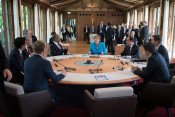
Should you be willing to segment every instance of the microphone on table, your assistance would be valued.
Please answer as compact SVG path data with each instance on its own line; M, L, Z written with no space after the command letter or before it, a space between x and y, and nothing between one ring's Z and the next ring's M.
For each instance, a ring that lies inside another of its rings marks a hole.
M122 68L118 70L124 70L123 64L124 65L123 61L119 62L122 64Z
M97 74L99 70L99 67L103 61L102 59L101 61L97 68Z
M57 59L53 59L53 61L57 62L59 64L64 67L64 68L67 72L67 67L60 63L60 61L59 63Z
M64 68L66 71L69 70L76 71L76 68L67 67L59 62L57 59L53 59L53 61L57 62L59 64L64 67Z

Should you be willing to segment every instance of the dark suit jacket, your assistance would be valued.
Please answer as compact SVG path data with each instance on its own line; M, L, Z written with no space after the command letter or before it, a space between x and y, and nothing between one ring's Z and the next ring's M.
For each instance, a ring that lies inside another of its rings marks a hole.
M32 42L35 43L33 42L37 41L37 37L33 35L32 36Z
M62 26L61 31L63 35L64 35L68 33L67 27L65 27L65 33L62 31L64 31Z
M24 62L23 57L21 57L19 50L16 48L12 50L10 54L8 59L9 67L13 75L15 76L22 73L19 72L24 72Z
M0 91L1 91L5 92L4 87L4 81L3 74L3 70L8 68L8 64L5 54L4 50L1 44L1 41L0 43Z
M112 40L114 37L114 31L112 27L110 27L107 29L106 36L106 40L108 40L112 41Z
M53 93L50 87L48 81L49 83L48 79L50 79L55 82L57 82L64 78L65 76L62 74L56 75L53 70L51 65L49 61L43 58L39 55L36 54L34 55L25 61L24 66L24 75L25 73L24 80L24 85L23 85L25 93L26 92L31 92L43 90L49 90L50 93L53 97Z
M125 34L128 38L129 35L127 33L129 32L129 28L127 29L126 30ZM132 29L131 30L132 32ZM131 33L131 32L130 31L130 33Z
M53 42L53 40L52 36L49 40L49 44L50 46Z
M52 43L50 47L51 54L52 56L63 55L63 52L66 56L67 52L67 49L62 49L62 46L60 44L61 49L59 49L57 45L54 43Z
M139 29L135 28L135 29L130 30L135 32L135 38L139 39L138 38L138 35Z
M144 40L145 38L145 27L142 27L140 31L140 41Z
M167 49L161 44L158 49L158 52L164 57L168 67L169 69L169 57Z
M132 46L131 52L130 53L130 49L128 45L126 46L125 46L124 50L121 54L121 56L128 56L129 55L133 58L139 58L139 46L135 45Z
M135 69L134 74L139 75L142 79L143 77L144 83L151 82L156 82L169 83L170 81L170 77L166 62L162 55L161 54L157 52L153 52L151 56L148 60L147 66L144 69L143 67L143 71L140 71L136 70Z
M25 59L29 58L29 54L27 49L26 48L22 51L23 55L23 60L27 60ZM30 45L29 47L30 53L33 53L33 49Z
M137 45L137 38L135 37L133 37L134 41L134 44Z
M91 33L90 32L90 30L88 26L87 29L88 29L87 32L88 30L87 34ZM86 28L86 27L84 27L84 35L86 31Z
M121 27L120 34L118 34L118 29L117 27L116 34L116 41L118 44L122 44L122 40L124 37L124 29L122 28Z
M149 28L147 24L145 27L145 43L149 38Z
M100 33L100 25L98 25L97 34L99 35L103 34L104 36L106 33L106 25L103 25L102 33Z

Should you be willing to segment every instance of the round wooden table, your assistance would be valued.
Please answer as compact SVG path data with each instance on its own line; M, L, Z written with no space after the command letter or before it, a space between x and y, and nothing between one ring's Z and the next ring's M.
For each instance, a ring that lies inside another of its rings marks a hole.
M59 64L60 63L67 67L76 68L76 71L69 71L64 79L57 83L64 84L83 85L95 85L114 84L128 82L141 79L140 78L140 77L136 75L131 72L131 65L134 63L130 63L126 60L115 60L113 55L102 55L98 58L85 58L89 56L85 55L64 55L66 56L61 56L49 57L47 58L51 63L53 70L57 73L62 73L56 71L61 70L65 68L63 66ZM103 64L98 68L103 70L102 73L97 73L91 74L90 69L96 70L98 66L99 65L93 66L80 66L74 63L81 61L79 62L86 62L87 60L96 61L100 62L102 59L103 63ZM103 81L97 81L94 77L98 75L105 75L107 78L107 80ZM125 64L123 66L124 70L118 70L122 68L122 66L121 61ZM120 68L114 69L113 68L114 66L118 66L119 64ZM59 63L53 61L53 59L57 59Z
M131 66L133 63L129 63L125 58L125 60L116 60L113 55L105 55L101 56L98 58L85 58L89 56L85 55L64 55L66 56L61 56L49 57L47 58L51 63L53 70L57 73L62 73L56 71L64 69L63 65L67 67L76 68L76 71L71 71L67 72L67 76L56 84L55 87L57 88L54 88L57 93L57 94L61 99L61 103L68 106L75 107L82 107L83 105L83 96L84 90L88 90L93 94L95 89L97 88L112 87L122 86L122 83L131 81L138 80L141 78L131 72ZM95 65L84 66L77 64L77 62L84 63L88 60L92 60L90 61L94 63L99 63ZM102 63L99 68L103 70L102 73L97 73L91 74L91 70L90 72L89 69L97 70L98 65L102 60ZM100 75L107 77L107 80L103 81L97 81L95 77L95 76ZM133 65L141 67L146 65L144 64L140 64L134 63ZM125 64L123 66L124 70L118 70L122 68L122 64L121 61ZM113 67L119 65L120 65L120 68L114 69L113 68ZM53 61L53 59L55 59L59 61L57 62ZM62 65L58 64L61 63Z

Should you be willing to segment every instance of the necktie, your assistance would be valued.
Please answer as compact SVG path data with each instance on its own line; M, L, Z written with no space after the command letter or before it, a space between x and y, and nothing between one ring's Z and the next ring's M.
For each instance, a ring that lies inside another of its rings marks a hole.
M61 49L61 46L58 42L58 48Z
M131 47L129 47L129 55L131 55Z
M30 51L29 46L28 48L27 46L28 50L29 56L31 52Z

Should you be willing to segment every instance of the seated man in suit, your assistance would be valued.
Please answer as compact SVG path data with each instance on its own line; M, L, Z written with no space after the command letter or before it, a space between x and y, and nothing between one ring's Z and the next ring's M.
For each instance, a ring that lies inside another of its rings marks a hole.
M135 31L131 31L131 38L132 36L134 40L134 44L137 45L137 38L135 36Z
M31 29L30 31L29 29L28 34L32 39L32 43L35 43L33 42L37 41L37 37L33 35Z
M168 83L170 82L170 78L169 73L166 62L162 55L158 52L155 49L155 48L154 44L150 43L147 43L143 45L145 52L146 55L149 56L147 66L144 68L140 68L133 66L131 68L134 74L138 75L139 76L143 79L143 82L137 85L133 86L134 90L134 93L138 95L139 97L139 95L148 82L153 82ZM144 102L138 97L139 104L141 105L138 105L143 107L146 103L142 103Z
M25 44L26 42L26 48L22 51L23 55L23 59L25 60L33 55L33 48L31 46L32 44L32 40L30 36L25 36L26 40Z
M126 41L127 45L125 46L124 50L121 54L121 56L131 56L131 58L139 58L139 46L135 45L134 42L133 37L129 36L130 37L127 37Z
M50 46L53 42L53 36L56 35L56 32L52 32L51 35L52 36L49 40L49 44Z
M153 35L151 40L153 44L154 44L156 49L164 58L167 64L168 69L169 67L169 57L167 49L161 44L162 42L162 37L161 39L160 35Z
M55 82L57 82L63 79L66 75L66 71L63 70L63 73L58 75L53 71L51 64L48 60L44 59L45 54L47 53L47 49L46 44L42 41L36 41L34 44L33 48L35 53L34 55L26 60L24 64L24 70L25 78L23 87L25 92L31 92L43 90L48 90L51 95L54 99L56 99L55 94L54 93L49 84L49 79L50 79Z
M57 34L53 36L53 42L50 46L51 54L53 56L62 55L66 55L67 53L67 49L63 49L60 43L61 41L59 35L57 35Z
M25 41L26 39L23 37L19 37L15 39L14 42L15 47L11 52L9 56L8 63L9 63L9 67L11 71L14 78L14 81L11 81L15 83L20 83L22 86L24 82L24 64L23 55L22 51L26 48Z

